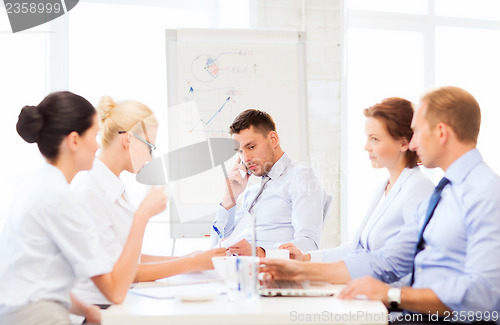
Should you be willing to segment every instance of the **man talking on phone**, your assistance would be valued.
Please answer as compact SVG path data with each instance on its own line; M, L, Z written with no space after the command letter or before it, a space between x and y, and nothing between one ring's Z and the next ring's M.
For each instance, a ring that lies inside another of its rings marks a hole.
M239 142L239 156L233 169L228 173L226 191L218 209L213 226L212 237L224 239L230 237L237 238L245 233L250 233L252 226L252 215L255 215L257 256L265 256L266 249L277 248L281 243L290 242L303 251L308 251L318 249L323 223L323 217L327 195L323 187L312 169L295 163L284 151L281 147L275 123L268 113L254 109L247 109L236 117L229 129L232 138ZM251 246L247 239L243 239L229 248L229 254L251 255ZM251 174L262 179L258 184L247 186ZM241 205L237 206L237 200L242 195Z

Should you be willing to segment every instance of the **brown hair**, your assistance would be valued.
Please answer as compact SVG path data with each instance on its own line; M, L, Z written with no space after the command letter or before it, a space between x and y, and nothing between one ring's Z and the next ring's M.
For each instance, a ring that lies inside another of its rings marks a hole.
M22 138L29 143L36 142L41 153L49 162L54 162L58 157L61 143L65 137L75 130L80 136L93 126L93 120L96 112L93 106L83 97L67 91L55 92L48 95L36 106L26 106L21 109L16 127L17 131Z
M471 142L476 144L480 128L481 118L480 108L475 98L469 93L463 89L456 87L447 86L436 89L425 94L421 99L421 103L427 105L426 114L425 116L431 129L435 127L440 122L447 124L454 132L459 140L466 143Z
M412 103L406 99L395 97L385 99L369 108L364 110L364 115L367 117L371 117L376 118L384 123L389 133L395 140L399 140L405 138L409 143L413 135L413 131L411 128L411 123L413 116L413 110ZM418 157L415 151L407 150L405 154L406 162L406 167L412 168L418 165Z
M248 129L252 126L266 137L271 131L276 131L276 127L275 123L272 118L268 113L255 109L247 109L239 114L235 119L229 128L229 132L231 135L235 134L239 134L243 130Z

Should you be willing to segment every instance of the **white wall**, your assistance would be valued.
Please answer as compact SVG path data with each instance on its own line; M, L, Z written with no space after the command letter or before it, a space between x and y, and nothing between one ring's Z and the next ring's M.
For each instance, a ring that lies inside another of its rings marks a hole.
M321 246L327 247L336 245L340 243L340 146L341 136L340 123L341 119L340 112L341 58L342 48L341 44L342 32L342 0L257 0L257 15L256 28L279 29L305 31L307 35L306 47L307 77L309 121L309 141L311 164L321 179L327 191L334 195L333 206L325 226Z

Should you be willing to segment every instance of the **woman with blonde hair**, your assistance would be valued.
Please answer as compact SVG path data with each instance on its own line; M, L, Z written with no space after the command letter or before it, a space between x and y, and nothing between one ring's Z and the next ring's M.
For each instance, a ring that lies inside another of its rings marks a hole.
M102 150L94 162L94 167L83 175L72 184L86 199L95 216L103 248L112 258L116 258L120 253L129 234L131 220L135 210L128 197L123 184L119 177L121 173L125 171L135 174L151 159L155 146L158 127L158 122L152 110L144 104L134 101L127 101L115 102L111 97L105 96L100 101L97 110L101 126ZM225 249L221 248L180 257L169 257L145 255L141 255L141 262L135 276L135 281L150 281L186 272L206 270L213 268L211 257L219 255L225 255ZM91 281L86 280L75 287L73 292L87 302L99 305L108 305L109 301L97 290Z
M69 184L77 173L91 168L98 145L96 141L99 125L94 107L84 98L70 92L57 92L47 95L37 106L26 106L21 110L17 124L18 134L29 143L36 143L47 162L23 189L8 215L4 229L0 237L0 324L33 325L70 324L68 309L73 313L77 313L87 317L89 321L100 322L100 313L98 308L83 303L69 292L79 277L88 277L101 294L114 303L122 303L136 274L143 236L149 218L163 211L166 205L166 196L162 188L153 188L132 216L129 236L119 254L112 259L99 245L100 240L93 221L80 197L70 190Z

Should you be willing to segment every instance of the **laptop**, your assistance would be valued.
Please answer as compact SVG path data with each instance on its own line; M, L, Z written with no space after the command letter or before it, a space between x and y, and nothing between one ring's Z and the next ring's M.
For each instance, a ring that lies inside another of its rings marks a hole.
M338 285L334 285L326 282L312 281L276 280L272 279L261 279L260 282L259 294L262 296L273 297L281 296L286 297L316 297L333 296L339 293L342 287Z

